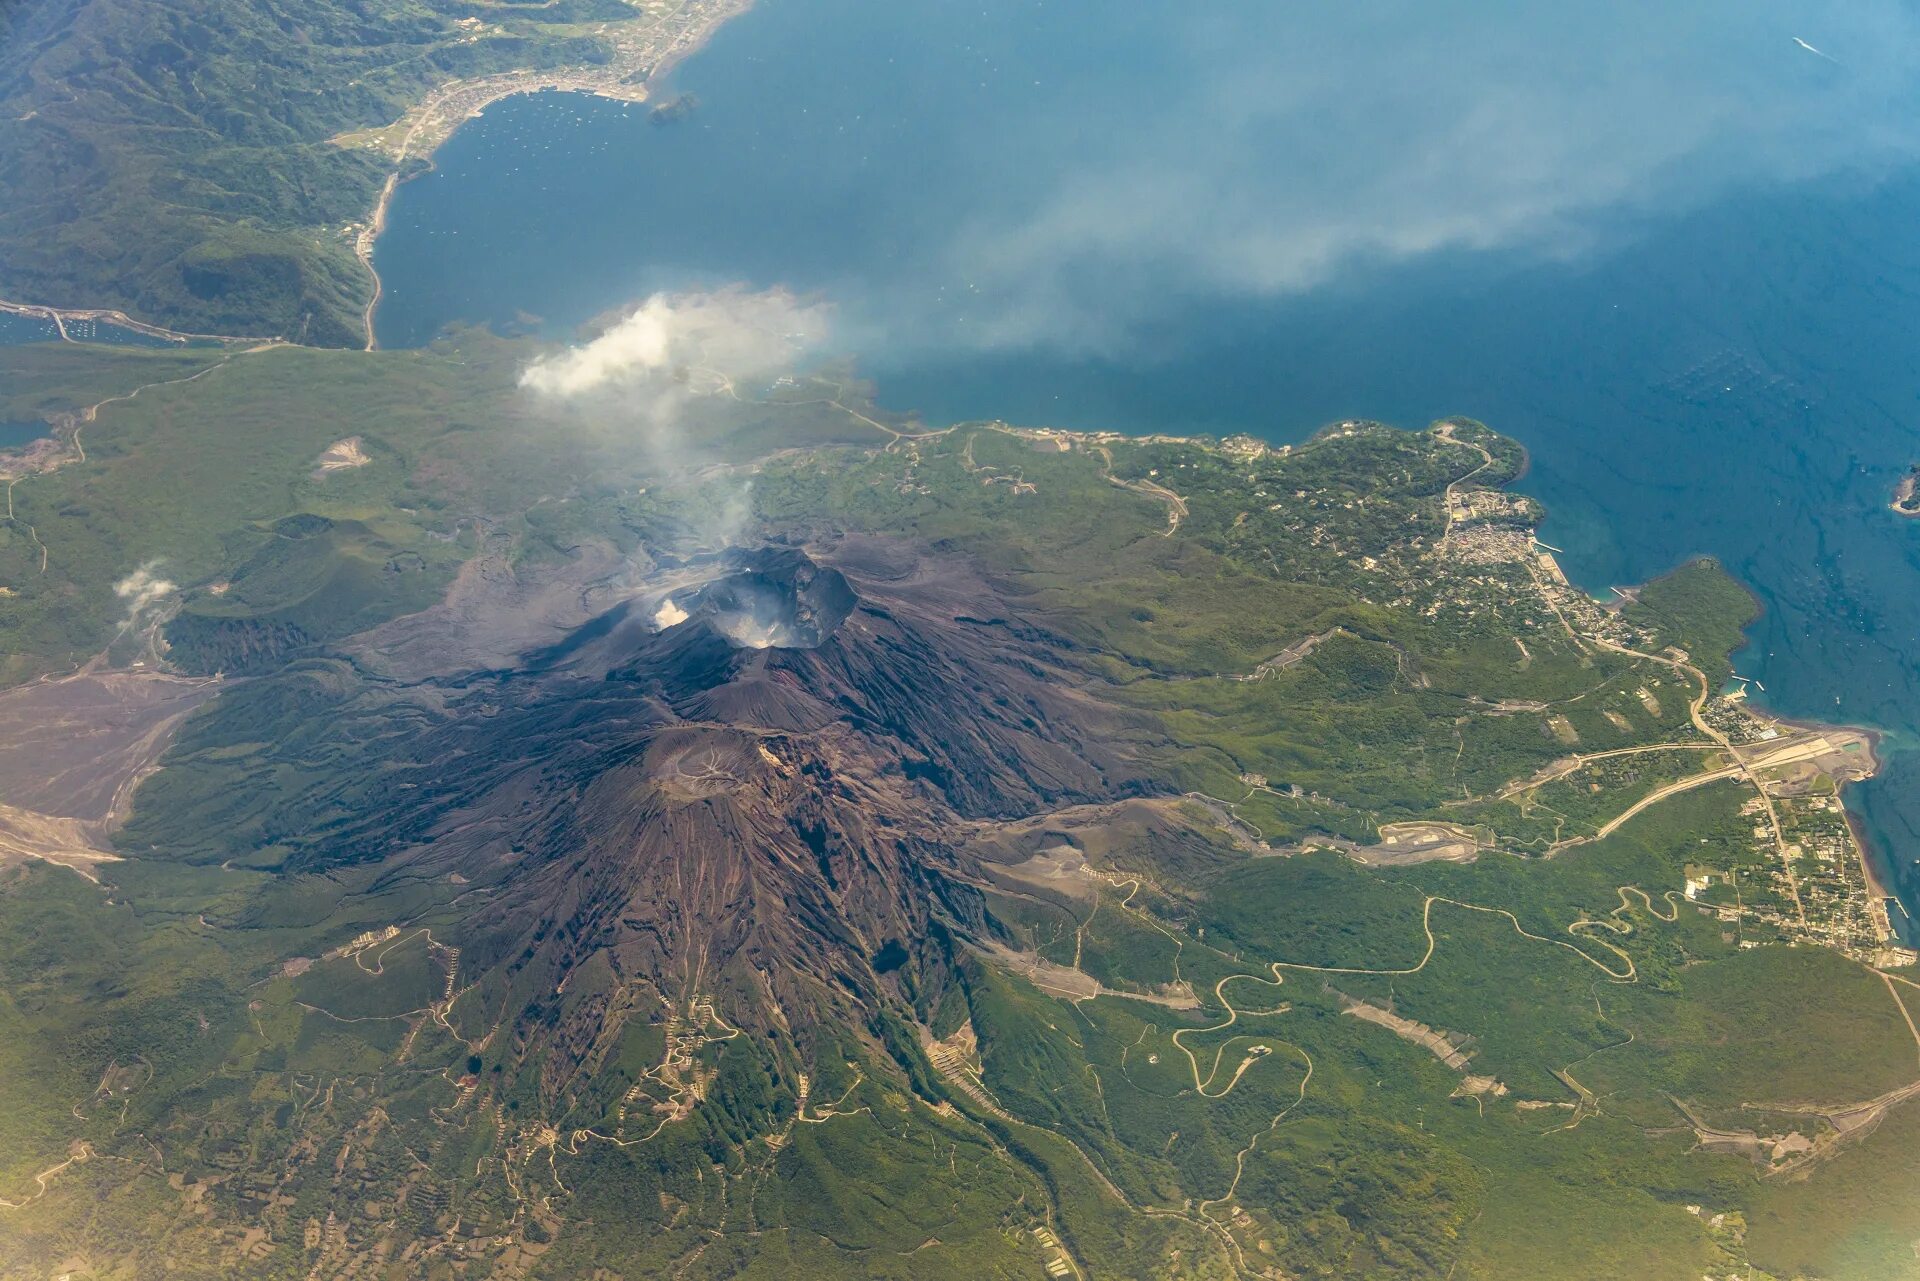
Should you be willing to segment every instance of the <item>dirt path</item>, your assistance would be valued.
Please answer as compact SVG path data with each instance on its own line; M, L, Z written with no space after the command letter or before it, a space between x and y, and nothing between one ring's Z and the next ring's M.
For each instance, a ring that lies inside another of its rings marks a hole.
M933 439L956 431L951 427L912 432L894 428L848 406L838 397L846 395L847 388L844 383L830 384L838 388L834 396L800 400L760 400L741 395L733 379L722 371L705 366L689 366L690 372L705 375L715 380L715 392L743 404L756 404L787 408L827 405L888 436L888 451L902 443ZM971 439L969 437L967 458L970 466Z
M1171 538L1189 513L1188 506L1184 499L1171 489L1149 480L1126 481L1112 474L1113 462L1110 449L1103 444L1095 447L1103 461L1102 477L1112 485L1168 504L1168 525L1162 536Z
M1423 902L1421 927L1426 940L1426 949L1421 959L1410 967L1390 968L1337 967L1287 962L1272 962L1269 967L1279 979L1283 970L1299 970L1308 972L1382 976L1410 975L1421 972L1432 959L1437 948L1437 938L1431 929L1431 912L1436 902L1464 910L1505 917L1520 936L1567 950L1605 973L1611 981L1618 983L1637 983L1637 971L1630 955L1619 948L1602 940L1593 940L1624 962L1625 969L1617 970L1571 943L1533 933L1522 926L1515 915L1506 909L1473 904L1437 895L1428 895Z
M1213 1063L1206 1077L1202 1079L1198 1057L1182 1041L1183 1036L1218 1032L1235 1025L1240 1011L1225 997L1225 988L1230 983L1242 980L1279 988L1285 979L1276 972L1275 979L1268 980L1253 974L1234 974L1223 977L1214 987L1215 1000L1227 1011L1225 1021L1203 1028L1181 1028L1171 1034L1172 1043L1189 1059L1196 1091L1204 1098L1217 1099L1226 1097L1254 1063L1268 1052L1268 1047L1252 1047L1237 1066L1226 1086L1215 1093L1209 1093L1209 1088L1217 1077L1228 1042L1223 1042L1216 1051ZM1248 1013L1273 1014L1284 1012L1288 1007L1285 1003L1276 1008Z
M1477 443L1459 439L1454 435L1455 423L1445 422L1434 429L1435 438L1450 444L1470 449L1477 453L1483 461L1479 466L1449 484L1443 492L1443 506L1445 510L1446 522L1442 535L1436 545L1436 549L1445 547L1450 537L1454 522L1454 496L1456 489L1493 465L1494 460L1489 451Z
M1696 729L1726 750L1736 769L1755 789L1763 803L1798 921L1803 930L1808 926L1804 902L1774 801L1743 754L1725 736L1705 720L1704 709L1711 695L1710 685L1704 673L1690 663L1633 649L1599 637L1583 638L1576 636L1576 640L1583 640L1604 649L1656 663L1685 674L1698 684L1698 692L1689 703L1689 716Z
M1672 743L1650 744L1591 753L1574 754L1528 778L1511 783L1484 799L1497 801L1504 800L1570 776L1594 761L1633 755L1685 750L1710 751L1718 749L1720 744L1710 743Z
M19 1202L0 1198L0 1209L19 1209L38 1200L46 1194L50 1182L62 1172L74 1165L91 1159L94 1153L90 1145L83 1141L75 1143L72 1155L65 1160L33 1176L39 1190Z
M10 524L17 525L25 530L31 542L40 552L40 560L39 573L44 575L49 565L49 549L39 537L35 525L20 519L15 515L13 497L14 487L27 476L9 477L5 491L6 505L5 520Z
M1213 1223L1210 1207L1231 1201L1244 1174L1244 1162L1257 1146L1260 1139L1273 1132L1284 1119L1303 1102L1314 1073L1314 1061L1304 1049L1286 1042L1282 1042L1300 1056L1306 1066L1295 1100L1276 1114L1265 1129L1256 1133L1245 1147L1236 1152L1234 1175L1227 1188L1220 1196L1200 1202L1197 1208L1202 1216ZM1236 1258L1243 1269L1246 1265L1238 1241L1225 1226L1221 1224L1221 1230L1232 1244Z
M1874 969L1887 988L1915 1040L1917 1053L1920 1053L1920 1026L1916 1024L1905 1000L1901 998L1895 985L1896 982L1903 983L1910 987L1920 987L1909 980L1892 975L1878 969Z
M1739 776L1743 769L1737 765L1729 765L1668 784L1643 797L1620 814L1601 826L1591 837L1576 837L1554 845L1554 850L1577 844L1603 840L1644 810L1674 795L1719 781Z
M823 402L845 413L851 417L886 434L891 438L890 447L904 441L929 439L945 434L952 428L917 432L904 432L880 422L865 414L851 408L837 399L830 399ZM779 402L797 404L806 402Z
M1078 968L1058 964L1033 954L1018 952L999 943L975 944L980 953L1049 994L1073 1002L1109 997L1145 1002L1175 1009L1197 1009L1200 1002L1188 993L1140 992L1111 988Z
M1702 671L1690 663L1664 655L1637 650L1597 636L1589 636L1576 629L1561 610L1541 577L1539 567L1529 559L1527 569L1536 590L1577 647L1589 646L1653 663L1686 676L1698 689L1689 703L1689 717L1696 730L1726 751L1735 764L1733 770L1754 787L1765 807L1770 828L1799 924L1805 930L1807 923L1804 902L1774 801L1738 748L1723 734L1705 720L1704 709L1711 696L1710 684Z

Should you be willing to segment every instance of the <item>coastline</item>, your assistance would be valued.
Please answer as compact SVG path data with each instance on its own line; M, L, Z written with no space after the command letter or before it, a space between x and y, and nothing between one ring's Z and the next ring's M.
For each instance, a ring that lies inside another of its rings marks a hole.
M443 84L390 126L340 135L330 140L337 147L363 146L386 152L394 164L366 221L354 228L354 251L373 283L373 292L364 311L365 351L377 350L375 313L384 286L372 260L376 243L385 226L392 199L400 183L416 175L405 173L410 160L428 161L422 172L430 170L431 155L468 121L479 116L487 106L511 97L544 92L574 92L635 104L649 100L654 83L703 47L723 24L749 10L753 0L685 0L681 7L648 24L639 18L621 26L643 30L603 31L615 52L606 66L517 71Z
M1846 815L1849 828L1862 855L1862 869L1869 892L1879 899L1896 898L1887 888L1872 864L1871 852L1873 848L1857 816L1850 811Z
M1884 854L1871 838L1861 814L1847 802L1847 793L1854 785L1879 776L1886 760L1881 747L1888 732L1871 726L1842 724L1780 715L1748 702L1749 711L1776 725L1797 731L1822 733L1835 732L1857 735L1866 741L1868 756L1865 771L1855 776L1834 779L1835 791L1873 909L1885 923L1886 934L1900 947L1913 947L1920 942L1920 922L1913 917L1897 890L1889 888L1876 863ZM1890 902L1898 907L1901 919L1897 923L1886 906Z
M1841 948L1858 959L1871 953L1873 966L1910 964L1920 929L1898 894L1890 893L1875 864L1878 852L1866 834L1859 812L1847 804L1847 788L1882 773L1884 731L1868 726L1839 724L1782 716L1749 700L1744 683L1736 692L1715 694L1698 668L1690 663L1655 658L1681 668L1700 680L1703 691L1692 712L1695 725L1704 731L1709 728L1703 714L1714 701L1739 707L1741 716L1779 736L1813 735L1827 740L1829 747L1851 740L1864 745L1865 759L1832 766L1823 760L1818 763L1830 779L1854 865L1860 869L1864 911L1878 938L1870 949ZM1548 582L1579 598L1612 620L1620 617L1621 609L1641 588L1613 589L1617 598L1599 602L1571 584L1553 552L1538 540L1536 523L1532 540L1536 561L1547 581L1540 586L1552 597ZM1755 770L1766 767L1764 754L1751 751L1762 744L1735 743L1715 733L1765 802L1775 844L1785 857L1787 848L1776 807L1791 800L1774 794ZM1735 579L1756 605L1755 619L1765 604L1751 588ZM1903 921L1895 923L1888 903L1898 906ZM1604 637L1593 636L1601 645L1612 647ZM1706 557L1710 561L1726 572L1717 558ZM1796 907L1801 899L1797 888L1793 890ZM1794 884L1789 861L1788 884ZM1800 923L1803 931L1807 923L1803 912ZM1920 485L1920 473L1909 479ZM1829 946L1836 941L1820 938Z
M1912 948L1920 941L1915 928L1916 923L1898 893L1888 889L1875 864L1881 853L1868 834L1858 814L1845 807L1844 798L1842 802L1846 823L1859 856L1859 862L1867 892L1871 898L1873 909L1884 923L1888 934L1898 946ZM1895 921L1889 902L1899 909L1899 920Z
M1898 891L1889 888L1877 862L1883 854L1871 839L1860 811L1847 798L1852 787L1882 774L1886 758L1882 745L1888 733L1876 727L1787 716L1751 699L1748 678L1738 678L1738 690L1708 691L1706 703L1719 699L1740 704L1748 718L1788 735L1809 734L1857 739L1865 744L1865 761L1831 777L1853 862L1859 869L1868 912L1877 925L1888 957L1920 948L1920 902L1911 907ZM1543 570L1614 618L1638 595L1644 583L1626 588L1610 587L1610 598L1593 598L1567 580L1550 548L1538 542L1535 526L1535 548ZM1749 630L1768 606L1755 589L1728 570L1720 557L1707 554L1688 557L1679 563L1708 560L1739 585L1753 603L1754 615L1741 629L1750 646ZM1900 498L1920 495L1920 463L1902 481L1889 507L1902 516L1920 519L1920 507L1907 511L1899 506ZM1898 921L1890 908L1898 908ZM1757 690L1764 700L1764 686Z
M1896 486L1888 505L1889 509L1903 517L1912 519L1920 518L1920 464L1915 464Z
M1884 773L1886 731L1874 727L1783 716L1747 700L1744 688L1731 693L1707 689L1704 675L1683 656L1649 654L1606 635L1608 624L1619 625L1621 599L1602 601L1587 595L1567 579L1552 548L1538 542L1536 523L1527 559L1536 585L1577 640L1645 658L1689 674L1702 688L1692 712L1695 725L1723 746L1765 806L1765 827L1772 828L1768 848L1779 853L1778 869L1794 909L1756 916L1756 922L1783 930L1787 938L1831 948L1877 970L1914 965L1920 945L1920 921L1880 871L1881 852L1869 837L1861 812L1847 803L1849 788ZM1820 790L1800 784L1784 788L1782 773L1810 766L1831 780L1840 846L1830 854L1847 868L1822 889L1796 879L1793 866L1801 851L1787 839L1782 813L1802 824L1819 810ZM1071 442L1093 448L1113 439L1164 440L1213 448L1242 460L1269 452L1290 453L1296 446L1274 446L1253 437L1132 436L1113 432L1013 428L997 421L994 426L1035 441ZM1715 728L1708 720L1713 705L1743 721L1747 731ZM1315 434L1314 440L1361 424L1349 419ZM1427 429L1442 439L1453 439L1437 430L1452 420L1442 420ZM1151 496L1178 503L1178 495L1166 490Z
M1772 724L1798 731L1817 733L1839 733L1859 736L1866 741L1869 757L1866 772L1845 782L1861 781L1877 775L1884 760L1880 747L1887 733L1875 727L1780 715L1762 706L1756 707L1748 697L1747 704L1752 713Z
M385 227L388 210L399 180L399 174L397 170L387 176L369 222L355 234L355 253L373 281L373 292L363 312L363 321L366 337L364 350L370 352L378 349L374 320L376 310L383 293L383 283L373 261L374 242Z

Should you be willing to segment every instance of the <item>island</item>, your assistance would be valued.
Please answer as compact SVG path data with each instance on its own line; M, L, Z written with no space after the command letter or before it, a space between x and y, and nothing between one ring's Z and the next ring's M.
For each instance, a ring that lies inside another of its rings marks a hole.
M656 125L668 125L678 123L689 117L699 107L699 101L696 95L689 93L679 93L650 108L648 115L649 122Z

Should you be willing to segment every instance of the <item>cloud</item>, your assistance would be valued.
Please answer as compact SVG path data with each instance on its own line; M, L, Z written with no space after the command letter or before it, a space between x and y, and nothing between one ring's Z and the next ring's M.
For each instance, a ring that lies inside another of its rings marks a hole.
M154 574L160 562L149 562L116 582L113 589L116 596L126 602L129 620L178 590L177 584Z
M645 237L607 238L604 212L581 221L600 270L636 279L777 281L836 300L832 340L876 371L1025 346L1148 361L1181 342L1188 318L1220 301L1283 299L1457 256L1475 259L1455 282L1538 261L1584 259L1712 202L1877 171L1920 156L1920 7L1907 0L1602 0L1528 5L1506 0L1231 3L994 0L984 7L820 0L829 16L860 22L866 46L888 53L880 70L819 96L817 61L799 55L733 67L732 112L716 105L711 146L655 178L658 226ZM524 374L528 389L556 399L633 388L641 409L664 412L718 383L696 367L733 371L722 357L746 342L745 367L767 367L768 336L825 334L824 317L787 293L657 295L594 341L537 363ZM768 11L746 20L809 39L814 28ZM669 395L674 368L689 370L683 392ZM595 211L590 183L571 204Z
M1222 296L1285 297L1440 253L1501 253L1565 259L1608 246L1649 221L1732 194L1902 163L1920 155L1920 10L1900 0L1631 0L1565 5L1387 0L1357 5L1305 0L1298 4L1163 9L1151 41L1137 33L1077 58L1020 69L1061 88L1027 108L1016 74L1006 73L1007 120L989 103L979 137L961 137L940 162L992 197L973 201L921 249L921 274L879 298L884 314L862 322L882 344L1091 347L1137 343L1139 327L1184 301Z
M610 433L622 449L639 450L652 465L681 478L675 516L691 543L713 550L732 546L744 536L753 522L752 477L727 467L712 469L695 482L692 477L717 458L686 411L695 397L733 397L752 403L766 391L765 385L826 340L830 308L818 302L804 302L783 287L756 291L738 285L715 290L654 293L583 344L535 359L521 374L519 384L553 406L570 428ZM676 607L670 599L661 605L661 617L670 616Z
M803 303L783 289L752 292L740 287L705 293L654 294L591 341L560 354L538 358L521 374L521 386L552 397L576 397L603 390L630 392L656 410L697 392L727 390L736 379L760 378L790 367L805 351L825 340L828 314L824 305Z
M177 584L155 573L161 562L157 560L148 562L117 581L113 587L114 593L127 607L121 626L122 634L141 626L144 621L163 620L167 615L165 608L178 590ZM150 610L158 612L149 615Z

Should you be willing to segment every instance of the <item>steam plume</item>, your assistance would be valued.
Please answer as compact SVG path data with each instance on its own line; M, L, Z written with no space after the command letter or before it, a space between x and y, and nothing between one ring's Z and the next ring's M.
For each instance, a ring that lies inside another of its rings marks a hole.
M789 367L806 349L819 343L826 335L826 307L802 303L784 289L752 292L737 287L709 293L655 294L599 336L564 353L537 359L521 374L521 386L550 396L575 397L604 388L646 389L677 396L691 389L726 390L736 378L756 378Z
M154 573L159 562L151 562L135 570L115 583L114 594L127 603L129 621L147 608L156 604L177 590L177 584Z

